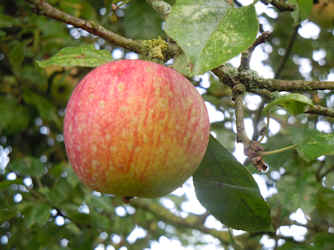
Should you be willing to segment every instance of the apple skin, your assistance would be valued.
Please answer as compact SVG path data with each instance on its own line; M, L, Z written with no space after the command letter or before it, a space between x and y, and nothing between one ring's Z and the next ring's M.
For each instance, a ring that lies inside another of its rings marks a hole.
M318 2L313 5L310 17L310 20L313 21L323 28L333 28L334 26L334 0L319 0Z
M172 69L156 63L139 60L121 60L105 64L96 68L84 77L74 90L66 108L64 123L64 140L68 158L74 170L83 183L95 190L124 197L145 197L150 198L162 196L172 191L185 182L195 171L199 165L206 151L209 135L209 120L207 111L202 98L193 85L183 76Z

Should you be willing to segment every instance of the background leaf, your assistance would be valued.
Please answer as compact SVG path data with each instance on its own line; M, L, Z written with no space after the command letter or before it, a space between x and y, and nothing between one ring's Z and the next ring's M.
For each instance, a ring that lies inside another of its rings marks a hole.
M254 6L250 6L239 8L232 8L226 1L214 0L189 0L187 1L177 1L167 19L165 27L166 33L177 42L178 45L182 48L192 65L191 70L193 75L203 73L217 67L246 49L252 44L256 37L258 30L258 24L255 11Z
M304 127L291 127L288 131L291 138L294 144L297 144L297 150L300 156L307 161L315 160L318 157L323 155L334 154L334 135L321 132L317 130Z
M11 162L9 166L10 169L21 175L28 176L41 177L46 171L46 170L42 163L39 159L31 157L24 157L26 158L16 160Z
M25 221L26 225L28 228L36 224L40 226L42 226L46 224L50 216L50 210L51 208L46 204L40 203L36 203L38 204L33 203L27 210L25 214Z
M25 54L24 48L24 44L21 43L17 41L12 44L10 50L8 54L9 58L9 60L15 71L21 70L20 69L24 59L24 52Z
M153 8L144 1L131 1L125 11L125 15L122 21L125 31L126 36L131 38L142 39L151 39L156 38L159 36L164 36L162 29L162 19Z
M278 106L282 107L287 110L290 114L295 115L297 115L305 112L307 108L311 105L313 105L312 100L305 96L297 93L292 93L294 94L289 94L281 96L277 98L266 106L263 111L264 113L268 113L270 112Z
M17 133L27 128L29 124L30 118L29 114L29 110L25 107L21 105L17 102L17 100L10 96L6 97L0 96L0 112L1 116L0 123L0 133L6 135Z
M334 190L332 189L322 187L320 189L315 197L316 197L316 204L318 212L323 218L326 218L332 225L334 222Z
M206 154L199 168L196 172L193 177L194 184L197 197L203 206L207 208L210 212L213 215L224 224L232 228L250 231L265 231L270 230L270 210L268 206L261 196L257 184L246 168L242 165L215 139L211 136Z
M313 0L288 0L289 3L294 5L297 8L291 14L294 19L296 24L303 20L307 19L310 15L313 4Z
M59 52L49 59L42 61L37 61L37 64L41 67L46 67L52 65L62 66L67 67L78 66L91 67L95 67L108 62L112 61L113 59L109 51L105 50L98 50L92 45L83 45L85 46L73 47L68 47L60 50Z

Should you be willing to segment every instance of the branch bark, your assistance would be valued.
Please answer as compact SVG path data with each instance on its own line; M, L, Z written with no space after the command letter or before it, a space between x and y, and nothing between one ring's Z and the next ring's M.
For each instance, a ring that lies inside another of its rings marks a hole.
M260 89L265 89L271 91L283 91L298 92L320 90L334 90L334 81L315 81L293 80L269 79L265 79L258 76L255 72L250 70L246 71L238 72L238 70L231 66L227 65L224 65L212 70L220 79L223 83L233 87L232 80L238 79L239 83L245 85L246 89L251 92L256 93Z

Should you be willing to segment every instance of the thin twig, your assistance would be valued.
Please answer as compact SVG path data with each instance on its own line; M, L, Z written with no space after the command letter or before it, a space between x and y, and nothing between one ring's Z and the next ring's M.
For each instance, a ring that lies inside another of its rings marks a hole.
M285 1L279 0L262 0L260 1L266 4L271 4L276 7L279 11L283 12L284 11L293 11L295 10L295 6L287 3Z
M292 51L292 49L297 37L299 26L300 28L300 24L297 24L294 28L293 32L290 37L286 51L283 58L282 59L276 73L275 78L279 78L284 68L285 67L288 60Z
M248 70L249 68L249 66L250 58L255 48L259 45L265 42L270 38L272 33L268 32L263 32L255 41L249 49L241 54L241 61L240 65L238 69L239 71Z
M265 156L279 153L289 150L296 148L298 146L295 144L291 145L285 147L270 151L261 152L260 154L261 156Z

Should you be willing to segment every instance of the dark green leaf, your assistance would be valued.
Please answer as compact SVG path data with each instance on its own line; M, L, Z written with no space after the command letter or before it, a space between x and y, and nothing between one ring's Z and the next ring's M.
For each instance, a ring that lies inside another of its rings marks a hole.
M5 37L6 36L6 32L5 32L1 30L0 31L0 37Z
M5 180L0 182L0 190L5 189L6 189L12 185L15 184L22 184L22 180L20 179L16 179L14 180Z
M20 69L24 59L24 44L17 41L15 41L11 46L8 54L9 60L11 64L15 71L17 71Z
M232 8L226 1L216 0L190 0L186 1L178 1L174 6L166 21L165 31L170 37L174 39L183 50L191 62L191 71L193 75L203 73L212 69L220 65L246 49L252 44L256 37L258 30L258 24L255 11L254 6L250 6L239 8Z
M43 96L37 94L29 90L26 90L23 95L23 98L26 103L33 106L39 113L42 119L47 121L51 121L55 122L58 126L61 126L59 117L58 116L55 108L51 102Z
M0 14L0 28L9 28L14 26L18 24L19 23L18 19L15 18L11 16Z
M270 112L278 106L282 107L287 110L290 114L295 115L297 115L306 111L307 107L311 106L313 105L312 100L305 96L300 94L294 93L292 94L283 95L277 98L266 106L263 111L264 113L268 113Z
M327 188L322 187L318 192L316 196L316 206L319 214L329 222L330 224L334 224L334 190Z
M287 150L279 153L273 154L272 154L264 156L264 159L267 164L273 169L278 169L282 167L286 167L295 164L294 154L297 153L293 150ZM293 144L290 138L287 136L281 133L280 133L276 135L268 138L268 140L263 146L265 151L270 151L282 148L289 146Z
M12 97L8 96L9 97L4 97L0 96L0 112L1 116L0 123L0 133L4 135L9 135L13 134L18 133L27 128L29 124L30 119L29 110L25 107L17 102L17 100Z
M298 175L294 176L295 175L288 175L283 177L278 181L277 186L278 193L276 194L281 204L284 204L284 207L290 211L295 211L299 208L303 209L306 214L310 214L315 206L314 202L314 198L316 193L314 188L319 184L315 181L314 176L310 173L306 171L301 171Z
M310 16L313 4L313 0L288 0L289 3L297 7L296 8L294 12L292 12L292 15L294 19L296 24L303 20L307 19Z
M151 39L156 38L159 36L163 36L162 27L161 29L162 24L162 20L160 16L145 2L147 1L131 1L125 11L125 15L123 19L125 31L126 36L131 38L140 39Z
M68 0L66 1L60 1L60 8L66 12L77 17L81 17L87 20L95 20L96 18L96 12L95 10L88 2L80 0Z
M48 190L47 190L46 194L47 198L51 201L51 203L56 205L60 205L66 200L70 197L71 193L73 190L70 185L66 180L65 178L61 178L55 185L52 189Z
M299 154L303 159L307 161L311 161L323 155L334 154L334 134L330 134L319 132L318 130L312 129L305 127L299 128L295 127L291 127L288 131L291 138L294 144L297 144L297 150Z
M316 249L315 249L308 245L301 243L288 242L290 241L287 242L278 248L276 249L281 250L318 250Z
M110 198L108 197L97 197L93 195L86 195L86 202L89 207L98 211L101 210L110 213L112 213L114 209L114 206L113 206Z
M16 216L17 212L15 208L14 207L12 208L0 208L0 223L2 223Z
M218 141L211 136L206 154L199 168L193 177L194 184L197 197L203 206L207 208L214 216L224 224L235 229L240 229L248 231L266 231L271 230L270 210L267 204L262 197L260 193L257 185L247 169L236 160L231 153L226 150Z
M9 167L11 170L21 175L28 176L41 177L44 173L45 175L45 170L46 170L44 166L38 158L28 157L24 157L26 158L19 159L13 160L15 161L10 162Z
M103 215L96 212L91 212L90 217L91 223L89 224L95 227L99 228L103 230L108 230L111 226L111 221L108 217Z
M47 60L41 61L37 61L37 64L41 67L46 67L52 65L62 66L66 67L77 66L91 67L95 67L108 62L112 61L113 59L109 51L105 50L98 50L92 45L87 45L83 46L73 47L68 47L61 50L54 56Z
M326 250L330 250L334 249L334 239L333 234L325 233L319 233L314 236L314 245L317 249Z
M39 203L32 205L25 214L25 223L27 227L30 227L34 225L42 226L46 224L50 216L50 210L51 208L46 204L42 203Z
M212 132L213 132L216 134L216 138L226 149L230 151L234 151L235 143L235 135L232 130L228 129L226 129L224 123L215 122L217 123L212 123L210 127Z

